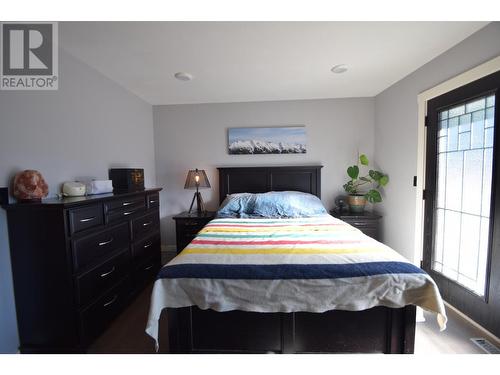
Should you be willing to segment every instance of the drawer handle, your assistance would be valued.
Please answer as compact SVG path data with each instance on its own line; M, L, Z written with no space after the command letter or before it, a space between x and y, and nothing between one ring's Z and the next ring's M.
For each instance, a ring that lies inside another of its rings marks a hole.
M133 204L133 202L124 202L123 201L122 206L127 206Z
M108 244L112 242L114 239L112 236L108 241L101 242L97 245L102 246L103 246Z
M184 224L184 225L189 226L196 226L200 224L196 221L186 221Z
M149 203L155 203L158 201L154 200L150 200Z
M95 217L92 217L81 219L80 220L81 223L88 222L93 220L97 217L93 216Z
M100 275L100 277L105 277L114 272L115 270L115 266L113 266L111 270Z
M131 214L135 211L127 211L129 212L124 212L123 215L126 216Z
M143 226L145 226L145 227L150 225L154 222L151 221L150 222L144 223L143 222Z
M113 298L109 301L103 304L103 307L106 307L114 303L116 300L118 296L118 295L115 294Z
M145 268L144 267L144 271L146 271L152 268L154 265L151 265Z
M145 249L151 246L152 246L153 243L151 242L147 244L145 244L143 248Z

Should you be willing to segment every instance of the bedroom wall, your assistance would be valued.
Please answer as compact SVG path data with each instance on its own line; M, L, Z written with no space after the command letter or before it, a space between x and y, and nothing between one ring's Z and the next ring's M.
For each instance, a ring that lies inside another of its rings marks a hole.
M384 216L383 221L383 241L411 260L421 251L414 248L416 188L412 186L413 176L417 174L417 132L418 110L417 95L422 92L480 64L500 55L500 22L494 22L485 27L376 96L375 101L375 160L389 175L391 180L386 189L386 199L379 207Z
M163 187L161 211L162 241L169 246L170 251L174 250L175 238L175 230L172 216L189 208L193 191L183 189L187 171L194 168L206 169L212 188L201 191L209 209L216 209L218 205L218 174L216 168L220 166L296 165L305 164L320 164L324 166L322 170L322 201L328 209L333 208L335 196L342 192L342 186L346 179L345 170L348 165L355 163L358 151L366 153L369 157L373 156L374 142L374 98L348 99L309 100L242 103L153 106L156 164L156 173L158 185ZM227 129L231 127L278 126L283 125L305 125L307 134L307 153L298 155L229 155L227 151Z
M145 169L146 186L156 186L154 162L152 106L142 100L88 66L80 62L64 52L60 51L60 77L59 90L51 92L21 91L0 91L0 186L8 186L14 173L23 169L36 169L41 171L49 185L50 196L55 195L63 181L86 177L106 179L109 167L140 167ZM5 214L4 210L0 211L0 353L16 353L18 341Z

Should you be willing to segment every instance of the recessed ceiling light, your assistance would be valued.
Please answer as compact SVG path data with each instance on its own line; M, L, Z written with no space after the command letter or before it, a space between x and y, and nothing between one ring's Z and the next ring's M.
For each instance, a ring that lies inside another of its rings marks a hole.
M344 64L338 64L340 65L336 65L331 68L331 71L334 73L340 74L346 72L348 70L346 65Z
M181 81L189 81L193 79L194 78L192 74L184 72L178 72L174 74L175 78Z

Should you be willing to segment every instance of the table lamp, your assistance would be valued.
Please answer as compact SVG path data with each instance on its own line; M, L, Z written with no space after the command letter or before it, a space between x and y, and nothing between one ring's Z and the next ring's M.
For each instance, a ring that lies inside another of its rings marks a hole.
M189 209L189 213L193 212L192 211L193 206L195 199L197 203L197 213L206 212L203 200L200 191L199 193L199 188L211 188L210 184L206 174L204 170L194 169L196 170L189 170L186 180L184 188L187 189L196 189Z

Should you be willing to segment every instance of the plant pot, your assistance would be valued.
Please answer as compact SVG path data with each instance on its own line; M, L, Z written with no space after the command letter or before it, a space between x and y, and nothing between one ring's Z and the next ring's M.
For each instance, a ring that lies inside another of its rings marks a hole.
M349 195L347 199L347 203L349 204L350 210L352 212L356 213L360 213L364 212L365 206L367 201L365 196L360 194L358 195L351 194L353 195Z

